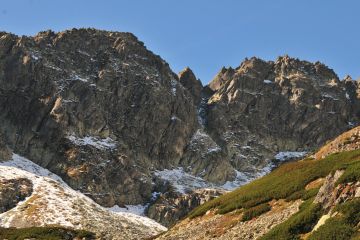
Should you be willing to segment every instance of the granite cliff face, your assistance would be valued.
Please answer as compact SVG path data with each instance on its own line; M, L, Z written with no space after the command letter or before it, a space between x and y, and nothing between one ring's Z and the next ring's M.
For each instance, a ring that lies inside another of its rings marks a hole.
M163 60L149 51L131 33L114 33L87 29L75 30L55 34L51 31L39 33L36 37L19 37L1 32L0 41L0 107L1 131L8 145L16 152L22 153L39 164L62 176L71 186L86 193L101 204L111 206L115 204L134 203L141 203L150 197L153 189L151 172L155 169L170 168L178 163L188 142L196 128L197 122L196 111L191 94L179 83L178 78Z
M229 190L265 173L286 157L276 157L279 152L310 151L349 128L357 124L359 116L358 82L348 78L341 82L333 71L320 63L312 63L284 56L269 62L256 58L246 59L238 68L223 68L208 86L203 86L190 69L186 68L178 75L173 73L166 62L151 52L133 34L85 29L75 29L58 33L50 31L42 32L33 37L17 36L4 32L0 34L0 135L1 154L8 157L12 150L57 174L73 188L82 192L103 206L144 204L150 202L155 192L167 193L173 186L188 184L187 190L177 192L190 194L196 189L209 187Z
M230 163L237 169L244 171L253 171L266 166L277 152L288 151L310 151L355 125L359 118L358 108L359 100L356 92L358 88L358 83L349 79L341 81L333 71L320 63L310 63L286 56L278 58L275 62L267 62L257 58L246 59L237 69L222 69L209 86L215 92L208 101L209 109L207 114L208 118L208 130L214 138L225 151Z

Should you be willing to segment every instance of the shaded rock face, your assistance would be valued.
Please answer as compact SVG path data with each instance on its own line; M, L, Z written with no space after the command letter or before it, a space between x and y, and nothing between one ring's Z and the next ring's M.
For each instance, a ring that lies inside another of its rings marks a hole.
M197 79L192 71L188 66L187 68L186 68L178 74L179 80L182 85L190 92L196 105L200 105L199 104L201 100L201 96L203 87L201 81Z
M156 169L170 168L177 165L189 140L197 127L196 109L192 96L179 82L177 76L162 59L146 49L132 34L100 31L91 29L74 29L56 34L50 31L40 33L34 37L20 37L5 33L0 33L0 131L11 148L63 177L71 186L84 192L101 204L109 206L127 203L141 203L151 197L152 185L151 170Z
M12 153L11 151L6 144L1 134L0 135L0 162L6 161L10 159L11 159Z
M198 206L219 196L225 192L221 190L211 189L200 189L184 195L177 193L173 192L169 192L160 195L156 202L151 205L147 211L146 215L167 227L170 227L176 224L178 221L187 216L190 211Z
M226 154L227 161L238 170L245 171L256 171L268 165L276 152L283 151L308 151L318 147L327 140L336 136L355 125L358 121L359 114L358 109L359 98L356 93L358 86L357 82L349 80L340 81L336 74L320 62L312 63L284 56L279 58L274 62L267 62L257 58L246 59L237 69L223 69L208 86L215 92L208 101L207 124L206 128L208 133Z
M19 178L17 179L0 179L0 213L6 212L7 211L13 208L17 205L18 202L22 201L27 197L31 195L33 190L32 183L30 180L23 178Z

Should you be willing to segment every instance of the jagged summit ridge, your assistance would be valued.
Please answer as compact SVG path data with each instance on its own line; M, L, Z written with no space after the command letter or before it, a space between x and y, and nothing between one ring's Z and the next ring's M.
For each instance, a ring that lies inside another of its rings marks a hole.
M214 90L218 90L226 81L233 77L246 74L246 75L260 78L264 78L264 80L271 80L275 81L275 78L281 79L282 78L286 78L298 75L313 77L314 83L322 84L331 81L339 81L337 74L332 69L328 68L325 64L318 62L313 63L284 55L279 57L274 61L266 61L256 57L246 58L239 66L234 69L231 67L227 68L223 67L220 71L209 84L209 87Z

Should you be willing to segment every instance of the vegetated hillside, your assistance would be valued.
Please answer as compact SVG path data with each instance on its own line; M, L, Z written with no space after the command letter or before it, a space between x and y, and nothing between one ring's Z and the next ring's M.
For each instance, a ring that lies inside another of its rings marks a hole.
M15 228L0 228L0 239L13 240L29 239L44 240L69 240L78 239L89 240L96 239L94 234L90 232L68 229L60 227L34 227L30 228L23 228L19 229Z
M282 165L269 174L241 187L234 191L223 195L202 205L191 212L188 218L177 224L165 234L161 235L158 239L205 239L209 238L228 239L296 239L300 238L315 239L350 239L359 237L360 209L360 152L358 148L359 138L352 140L352 145L345 151L334 153L319 159L308 158L295 162L290 162ZM358 127L342 135L347 136L359 131ZM340 137L346 145L347 138ZM333 141L339 144L339 137Z

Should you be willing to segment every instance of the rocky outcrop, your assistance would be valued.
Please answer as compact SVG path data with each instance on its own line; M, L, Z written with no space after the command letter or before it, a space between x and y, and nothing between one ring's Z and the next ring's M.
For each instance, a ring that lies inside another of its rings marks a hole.
M178 221L187 216L190 211L196 207L223 194L225 191L214 189L200 189L187 194L181 194L174 192L167 192L159 196L155 203L151 204L151 205L147 211L147 216L155 220L163 225L167 227L171 227Z
M344 172L343 170L337 170L334 174L334 175L331 174L326 177L324 183L319 190L319 191L314 201L316 203L320 203L323 207L324 209L328 209L333 206L337 198L337 194L334 194L334 190L336 187L336 183L341 176Z
M232 68L231 67L227 68L223 67L209 84L210 85L208 85L211 90L215 92L215 91L219 90L222 86L234 76L235 72L236 71Z
M335 206L348 200L352 199L356 197L360 197L360 182L353 182L337 184L337 182L341 176L345 172L342 170L337 170L333 175L331 174L327 176L324 183L319 190L314 201L316 203L320 203L325 210L329 210Z
M179 82L189 91L193 98L194 102L197 105L195 106L199 105L199 104L201 100L201 96L203 87L201 81L195 77L194 73L192 71L189 67L186 67L185 69L181 71L178 75L179 79Z
M32 187L32 182L25 178L9 179L4 179L0 178L0 213L6 212L7 211L15 207L16 206L18 202L22 201L27 197L31 195L33 190Z
M270 164L273 157L279 151L311 151L330 139L350 128L357 123L359 115L357 106L359 99L356 93L358 82L348 80L340 81L335 72L319 62L312 63L284 56L275 61L266 61L256 58L247 59L236 69L222 69L218 75L209 85L215 92L208 101L208 107L206 131L226 154L225 159L235 168L243 172L256 172Z
M360 148L360 127L355 127L355 128L342 134L331 141L324 146L320 148L320 150L314 154L315 159L321 159L331 154L344 151L348 151L355 150Z

